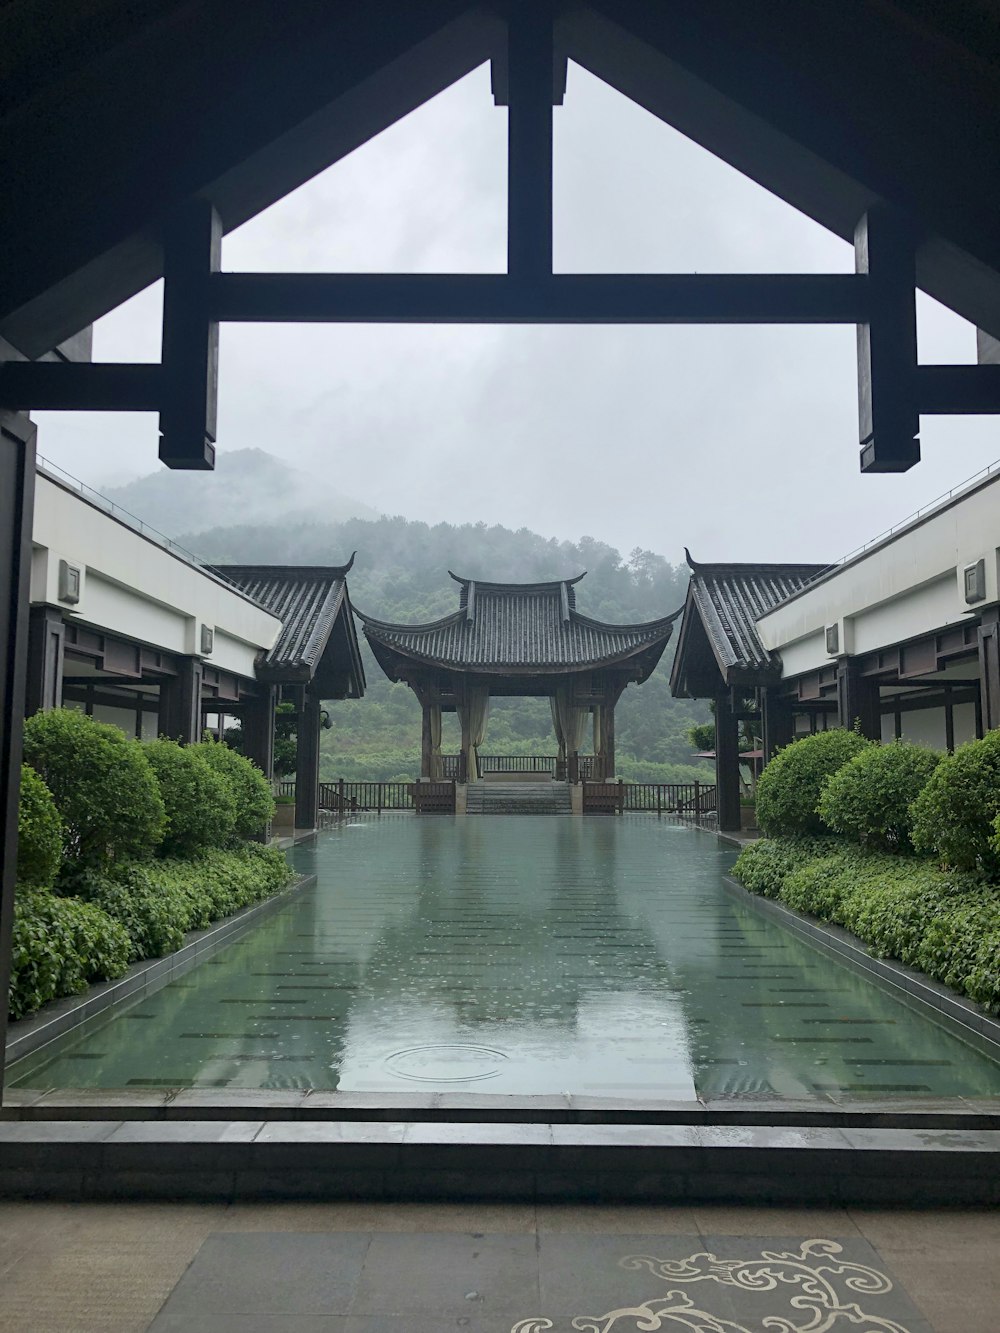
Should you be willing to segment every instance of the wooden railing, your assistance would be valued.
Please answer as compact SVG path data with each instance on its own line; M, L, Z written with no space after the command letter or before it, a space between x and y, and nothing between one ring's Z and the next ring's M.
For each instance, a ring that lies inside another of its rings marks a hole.
M583 814L600 813L619 813L623 811L654 812L660 814L679 814L697 818L716 809L716 786L699 783L637 783L585 781L583 785Z
M319 783L319 807L322 812L338 814L357 812L374 812L415 809L424 812L455 811L455 781L411 783L407 782L353 781L339 780ZM295 795L295 782L286 781L279 784L280 795Z
M509 773L513 774L536 773L553 775L557 780L566 780L568 764L563 763L554 755L522 755L512 756L479 754L479 770L481 775ZM446 754L442 755L443 775L445 779L452 778L459 779L461 754ZM594 773L597 761L594 755L578 755L577 760L580 779L589 779Z

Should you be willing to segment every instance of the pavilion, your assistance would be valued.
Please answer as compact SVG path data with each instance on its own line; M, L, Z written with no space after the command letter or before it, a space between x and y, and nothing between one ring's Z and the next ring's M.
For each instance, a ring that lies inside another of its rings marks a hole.
M576 586L585 574L558 581L525 584L486 582L449 573L460 586L459 609L435 622L417 625L393 624L359 613L376 660L391 680L407 682L422 705L421 777L431 779L442 777L441 718L444 712L457 712L461 726L459 783L475 782L479 777L477 753L485 735L491 696L529 696L550 698L560 763L558 772L574 781L579 777L576 760L588 721L592 721L594 744L593 777L607 781L615 774L615 707L627 684L644 682L656 667L671 636L675 614L652 622L627 625L608 624L583 615L576 609Z

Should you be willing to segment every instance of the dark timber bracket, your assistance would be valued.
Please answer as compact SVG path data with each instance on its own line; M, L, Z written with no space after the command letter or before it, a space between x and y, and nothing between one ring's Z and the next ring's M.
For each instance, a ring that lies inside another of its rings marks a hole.
M920 414L1000 414L1000 365L922 365L917 364L915 235L906 218L881 203L870 208L855 229L855 274L553 274L553 105L562 103L567 62L551 0L529 4L509 6L506 45L494 56L493 85L496 101L508 107L508 273L501 274L224 273L220 271L222 223L210 200L193 197L167 221L163 234L164 305L161 364L0 361L0 410L157 411L160 419L160 458L171 469L209 469L214 466L217 414L219 327L220 322L298 323L665 324L854 324L857 328L861 471L904 472L920 460Z

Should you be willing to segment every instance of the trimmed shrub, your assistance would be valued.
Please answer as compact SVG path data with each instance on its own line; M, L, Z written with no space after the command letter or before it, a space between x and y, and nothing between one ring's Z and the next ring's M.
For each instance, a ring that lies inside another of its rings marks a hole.
M63 823L65 860L79 867L103 867L126 858L140 858L151 855L162 837L165 813L157 782L141 746L113 726L99 723L75 710L67 709L35 714L24 723L24 758L41 776L51 792Z
M25 763L21 768L20 796L18 818L18 847L16 875L18 885L23 888L51 888L58 872L62 855L62 824L51 793L38 773Z
M808 861L840 848L839 839L801 836L758 840L747 845L740 854L733 868L733 875L750 890L769 898L780 898L786 878Z
M941 760L942 755L917 745L899 740L887 744L868 746L829 777L822 789L817 807L819 816L828 827L866 845L893 851L911 851L912 816L909 808L930 779Z
M199 856L212 847L222 847L232 838L236 817L236 806L231 783L216 772L204 758L202 745L185 747L165 738L143 744L143 750L157 779L166 814L165 832L158 852L165 857L191 858Z
M871 744L856 732L843 729L833 729L796 740L780 751L763 769L756 786L756 816L760 828L768 835L824 832L825 826L817 811L821 790L826 780Z
M235 810L233 834L239 839L252 839L262 832L273 815L275 807L269 783L260 769L245 757L223 743L207 740L190 748L200 755L213 772L229 783Z
M10 1016L18 1019L52 999L82 991L91 981L112 979L122 975L129 965L130 941L125 929L95 905L73 899L61 898L43 889L18 894L15 903L10 994Z
M118 868L113 876L89 872L73 882L74 895L100 908L125 929L130 939L129 961L134 962L146 958L160 957L181 947L188 924L188 908L186 896L172 882L165 883L155 875L156 862L142 862Z
M943 759L912 806L912 842L916 849L938 857L943 864L958 869L979 869L994 878L1000 868L1000 850L995 843L994 825L1000 811L1000 731L989 731L983 739L968 742Z
M848 846L803 857L801 841L779 838L767 853L749 859L750 874L740 872L751 848L740 857L735 869L747 888L755 889L755 871L761 864L780 865L797 858L796 867L781 876L779 898L789 906L843 926L869 945L872 954L896 958L1000 1013L1000 891L974 873L943 870L924 860L904 855L867 852Z

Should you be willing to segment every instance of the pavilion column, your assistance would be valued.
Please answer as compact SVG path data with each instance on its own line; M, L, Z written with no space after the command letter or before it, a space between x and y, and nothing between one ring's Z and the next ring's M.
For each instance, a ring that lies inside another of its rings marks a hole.
M201 706L203 665L201 659L194 657L179 657L178 670L175 676L164 679L160 686L158 718L158 734L183 744L193 744L200 741L202 729L202 711Z
M57 608L46 606L32 607L29 615L27 676L26 683L26 715L30 716L40 711L47 711L62 706L62 696L65 626L62 614Z
M24 706L30 593L31 544L35 475L35 425L23 414L0 412L0 995L6 999L10 979ZM0 1004L0 1052L6 1045L7 1003ZM3 1075L0 1061L0 1095Z
M733 706L731 695L728 691L717 696L715 701L716 755L716 793L718 824L720 831L739 831L741 827L739 756L739 722Z
M1000 607L990 607L983 611L978 633L978 644L980 683L980 712L983 732L1000 727Z
M259 693L243 707L243 752L264 774L269 780L273 779L276 686L258 686Z
M859 670L856 658L846 657L839 661L837 667L837 695L838 725L849 730L857 726L864 737L877 741L881 739L880 689L877 678L863 676Z
M601 706L600 715L600 728L602 763L602 780L609 781L614 780L616 767L615 742L615 707L617 696L610 694Z
M794 738L794 721L792 701L790 697L781 693L777 686L762 691L762 710L764 763L770 762L777 750L791 743Z
M319 770L320 700L307 688L303 705L298 714L296 732L297 749L295 807L295 828L314 829L318 824L319 800Z
M421 778L427 780L432 777L432 748L430 706L429 702L422 702L421 750L421 769L420 774Z

